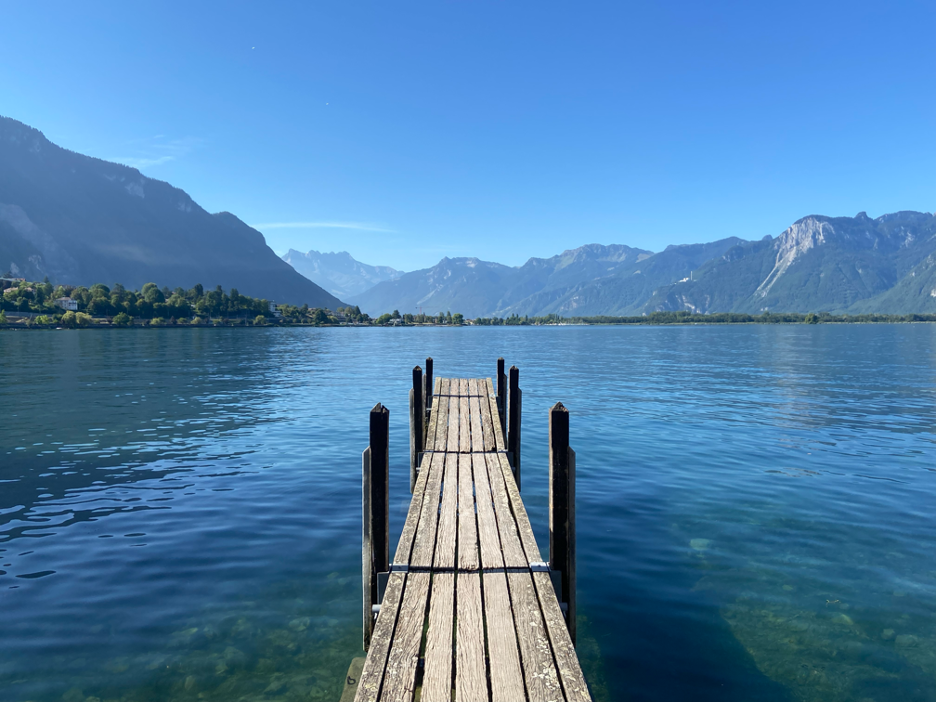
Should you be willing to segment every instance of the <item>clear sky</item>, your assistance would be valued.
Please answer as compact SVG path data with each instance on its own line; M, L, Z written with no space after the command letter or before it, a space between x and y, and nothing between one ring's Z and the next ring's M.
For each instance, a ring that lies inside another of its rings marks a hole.
M669 244L776 235L805 214L876 215L901 209L936 210L936 1L751 2L386 2L19 2L0 0L0 113L25 122L66 148L139 167L144 174L180 186L209 211L229 210L261 230L274 250L346 250L361 261L409 270L432 265L443 256L475 256L512 265L588 243L624 243L657 251Z

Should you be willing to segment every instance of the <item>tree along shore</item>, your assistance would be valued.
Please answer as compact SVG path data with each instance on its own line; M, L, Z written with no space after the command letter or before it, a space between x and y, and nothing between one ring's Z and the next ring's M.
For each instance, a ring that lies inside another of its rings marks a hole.
M612 316L564 317L559 315L494 317L468 320L460 313L442 312L436 315L387 313L373 319L356 307L341 307L336 310L279 304L242 295L235 288L226 293L220 286L207 292L201 284L187 290L180 288L172 290L149 282L139 291L126 290L122 285L54 286L47 280L39 283L6 277L0 281L0 328L90 327L186 327L343 326L545 326L570 325L773 324L876 323L936 322L936 314L886 315L882 314L834 315L826 312L812 313L765 312L759 315L728 313L699 314L687 311L654 312L643 316L617 317Z

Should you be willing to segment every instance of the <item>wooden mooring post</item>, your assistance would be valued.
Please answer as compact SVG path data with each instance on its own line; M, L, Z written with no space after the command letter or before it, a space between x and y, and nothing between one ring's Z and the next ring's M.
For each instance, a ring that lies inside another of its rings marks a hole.
M433 396L433 361L432 357L426 357L423 386L423 405L428 421L428 417L431 409Z
M519 369L515 366L511 366L509 373L509 387L508 391L509 397L507 442L507 451L510 456L515 480L518 490L521 488L521 461L520 457L521 435L522 393L519 387Z
M575 539L575 452L570 448L569 427L569 411L560 403L556 403L549 411L549 499L550 569L560 573L561 583L560 601L566 605L566 621L573 645L576 640L576 562Z
M363 529L362 552L363 606L363 635L364 649L368 650L374 625L374 606L378 604L378 574L389 571L389 410L379 403L370 411L369 446L362 454L362 497Z
M425 389L422 369L418 365L413 368L412 381L412 387L409 394L410 418L410 492L414 493L419 465L419 457L424 447L423 437L426 424L424 408L424 397Z
M505 373L505 359L501 357L497 359L496 389L497 401L497 405L500 412L499 423L501 432L506 443L507 433L507 377Z

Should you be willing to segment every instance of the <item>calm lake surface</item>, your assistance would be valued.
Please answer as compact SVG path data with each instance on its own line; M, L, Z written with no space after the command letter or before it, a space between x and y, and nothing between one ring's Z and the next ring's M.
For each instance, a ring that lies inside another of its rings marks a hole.
M523 392L523 495L541 547L547 554L547 408L560 400L570 409L577 464L579 654L596 700L936 701L936 327L923 325L202 330L198 329L0 332L0 701L337 700L348 664L360 651L360 453L366 447L368 410L379 400L391 410L391 532L398 537L408 504L408 391L411 367L431 355L440 376L492 376L498 354L520 367Z

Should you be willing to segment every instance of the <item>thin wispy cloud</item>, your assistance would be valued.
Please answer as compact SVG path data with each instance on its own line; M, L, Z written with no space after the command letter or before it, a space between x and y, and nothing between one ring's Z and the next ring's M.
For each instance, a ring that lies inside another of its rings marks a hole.
M261 223L249 225L257 229L314 229L318 228L347 229L362 231L389 233L394 233L396 231L376 224L357 222L343 222L325 221L323 222L283 222Z
M109 160L139 169L152 168L184 157L201 144L202 140L192 137L169 139L160 134L155 136L132 140L125 145L132 154L123 156L110 157Z
M161 156L163 157L148 158L144 157L140 158L132 157L116 157L109 160L139 169L143 169L160 165L175 159L171 156Z

